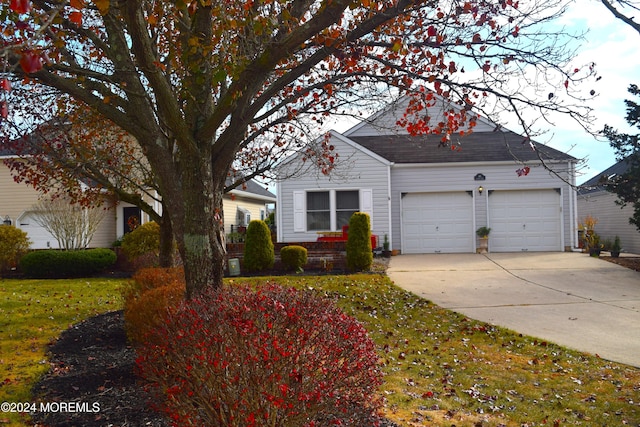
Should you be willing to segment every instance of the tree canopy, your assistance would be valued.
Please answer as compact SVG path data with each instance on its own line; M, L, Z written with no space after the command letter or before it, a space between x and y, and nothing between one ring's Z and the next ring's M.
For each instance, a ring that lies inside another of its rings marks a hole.
M640 232L640 133L622 133L607 124L602 132L610 142L611 147L615 150L618 161L625 162L627 166L626 171L622 174L611 177L602 177L606 189L618 195L617 203L623 207L630 203L633 208L633 214L629 219L629 223L635 225ZM640 130L640 104L632 100L625 100L627 114L625 119L629 125ZM640 88L633 83L628 90L631 95L640 96Z
M587 124L589 111L579 91L576 84L595 75L594 64L573 64L572 36L547 23L564 12L562 1L533 1L329 0L173 0L12 0L0 8L4 81L13 83L14 90L5 94L2 115L20 114L23 105L40 105L48 99L75 100L133 137L149 165L164 202L185 267L188 296L200 292L206 285L221 285L225 247L221 198L229 176L243 180L266 173L283 156L298 153L328 174L335 158L329 143L306 144L306 137L332 114L362 114L369 107L398 96L411 96L410 107L398 124L415 134L440 134L445 144L449 134L472 131L476 111L499 122L505 110L515 114L526 136L534 132L533 124L540 114L563 112ZM429 117L427 111L438 95L455 105L440 117ZM539 114L529 120L531 110Z

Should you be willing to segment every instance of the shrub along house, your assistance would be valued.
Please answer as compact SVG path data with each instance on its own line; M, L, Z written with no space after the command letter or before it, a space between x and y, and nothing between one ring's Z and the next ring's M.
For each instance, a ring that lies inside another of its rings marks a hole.
M321 174L310 164L294 179L282 179L277 184L277 226L279 242L315 241L319 235L340 231L353 212L360 211L370 214L373 233L383 239L386 234L393 248L405 253L474 253L477 247L476 228L490 226L489 247L491 252L563 251L577 246L577 220L575 184L575 158L545 145L535 144L536 150L521 136L500 127L479 116L473 132L464 136L450 135L450 147L439 147L441 136L412 136L395 124L407 107L400 102L343 133L331 131L328 136L330 145L335 147L336 157L334 170L328 175ZM281 166L282 176L289 174L291 169L300 168L302 157L294 157ZM431 110L429 114L435 118L439 112Z

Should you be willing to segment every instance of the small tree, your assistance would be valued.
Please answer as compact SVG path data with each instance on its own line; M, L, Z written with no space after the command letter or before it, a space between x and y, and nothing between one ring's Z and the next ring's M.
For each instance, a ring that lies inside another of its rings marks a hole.
M252 220L249 224L246 232L244 254L244 266L249 271L260 271L265 269L272 268L275 262L275 253L270 231L266 223L260 220Z
M373 256L371 240L370 219L368 214L361 212L357 212L352 215L349 224L348 238L346 246L347 258L347 265L349 269L359 271L366 270L371 267L373 260Z
M6 226L2 225L0 228L0 273L10 270L12 267L16 266L20 256L27 252L31 243L26 233L14 226Z
M48 200L42 200L34 207L34 211L38 214L36 221L50 233L57 241L60 248L67 250L73 250L84 249L88 246L100 223L105 216L106 210L102 208L86 208L77 204L73 204L63 198L52 198Z

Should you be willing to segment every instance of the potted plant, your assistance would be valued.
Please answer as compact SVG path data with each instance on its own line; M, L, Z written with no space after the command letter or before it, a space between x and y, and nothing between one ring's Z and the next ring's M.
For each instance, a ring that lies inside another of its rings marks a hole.
M610 252L611 256L616 258L619 257L621 249L621 242L619 236L616 235L613 243L611 246Z
M391 256L390 245L387 234L384 235L383 250L383 256L388 258L389 257Z
M478 253L485 254L483 253L488 253L488 237L490 233L491 229L491 228L484 226L482 226L476 230L476 233L480 239L478 249Z

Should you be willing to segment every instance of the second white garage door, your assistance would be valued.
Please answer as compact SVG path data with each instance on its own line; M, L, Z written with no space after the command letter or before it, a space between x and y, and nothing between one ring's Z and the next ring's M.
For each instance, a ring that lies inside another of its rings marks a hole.
M489 251L494 252L545 251L561 251L561 214L560 195L557 190L550 189L548 190L499 191L492 191L489 197L489 220L491 231L489 238Z
M426 253L458 253L473 252L473 240L475 236L473 229L473 219L472 196L466 192L454 192L450 193L408 193L402 199L402 251L409 254Z

